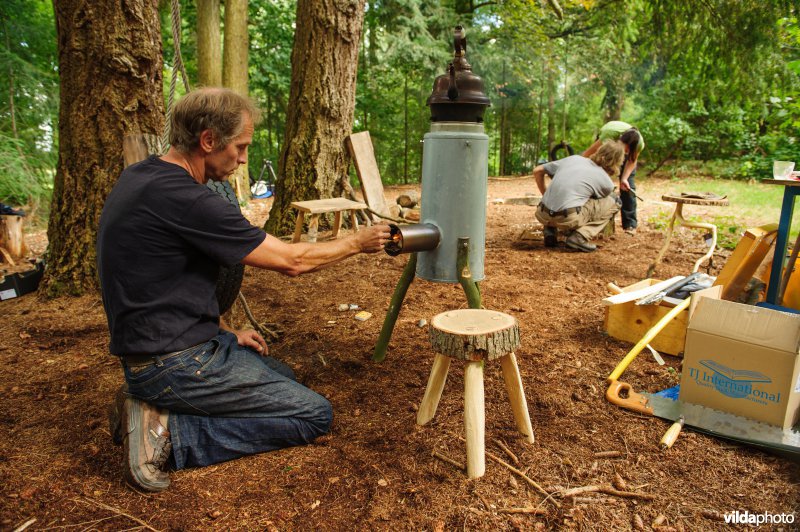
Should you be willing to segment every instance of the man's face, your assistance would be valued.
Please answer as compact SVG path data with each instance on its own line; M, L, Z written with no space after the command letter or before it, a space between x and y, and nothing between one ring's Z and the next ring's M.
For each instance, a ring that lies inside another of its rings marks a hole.
M242 164L247 163L247 150L252 141L254 130L254 126L251 118L246 113L244 116L244 126L242 132L226 146L216 149L207 155L205 159L205 176L207 180L220 181L224 181Z

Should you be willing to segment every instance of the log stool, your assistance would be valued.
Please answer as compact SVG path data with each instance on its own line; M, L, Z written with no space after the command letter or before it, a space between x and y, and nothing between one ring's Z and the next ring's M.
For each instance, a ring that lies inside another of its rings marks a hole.
M702 262L712 257L717 243L717 229L715 224L688 221L683 218L682 210L684 204L708 206L728 206L730 202L724 197L716 196L712 194L702 194L683 193L680 195L663 195L661 200L676 203L676 207L668 226L664 243L655 260L650 266L648 270L647 277L652 276L656 268L663 258L669 246L676 221L678 226L682 226L707 229L711 231L712 239L708 252L696 261L692 270L693 273L698 271Z
M292 242L299 242L302 234L305 213L312 214L309 221L308 238L308 242L315 242L317 237L319 218L320 214L331 213L335 213L334 225L331 237L336 239L341 226L343 211L350 211L350 220L355 232L358 228L358 224L356 216L356 210L368 209L368 206L364 203L349 200L345 198L330 198L326 199L293 202L289 205L298 210L294 233Z
M520 345L519 330L516 319L510 315L485 309L461 309L441 313L431 320L430 337L433 348L437 351L425 392L417 414L417 425L426 425L434 416L445 384L451 357L466 361L464 376L464 418L466 439L467 473L469 478L480 478L485 472L485 419L483 373L485 362L500 359L503 376L517 427L530 444L534 442L534 436L514 350Z

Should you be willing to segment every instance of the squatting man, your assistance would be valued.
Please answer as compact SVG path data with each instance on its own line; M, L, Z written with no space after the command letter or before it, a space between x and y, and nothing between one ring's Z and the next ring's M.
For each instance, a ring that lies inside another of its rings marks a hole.
M210 180L224 181L245 161L260 113L251 101L226 89L206 88L189 93L176 104L171 121L170 149L164 157L153 156L124 170L107 199L100 220L97 247L102 296L110 331L110 352L121 360L126 383L116 395L111 416L112 436L124 449L123 477L130 485L145 491L162 491L170 485L168 470L209 465L247 455L308 443L330 430L332 407L326 399L297 382L290 367L268 356L266 342L255 330L230 331L221 321L215 291L219 268L241 263L294 276L323 268L353 255L380 251L391 235L385 223L364 228L350 236L322 243L285 243L249 223L233 205L204 185Z
M546 247L556 247L558 240L558 230L566 233L566 247L583 252L594 252L597 246L591 242L620 209L619 199L614 192L615 185L610 177L619 169L624 157L624 147L619 141L607 140L589 158L575 155L537 166L533 172L534 180L543 196L535 214L537 219L544 225L544 241ZM545 173L553 178L549 187L545 186Z

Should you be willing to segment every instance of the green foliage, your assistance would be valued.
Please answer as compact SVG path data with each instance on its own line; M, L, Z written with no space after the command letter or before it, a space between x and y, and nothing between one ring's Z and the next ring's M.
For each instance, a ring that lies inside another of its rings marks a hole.
M52 2L46 1L6 0L0 4L0 201L17 205L31 203L35 205L48 202L52 183L52 176L56 161L58 86L55 28Z

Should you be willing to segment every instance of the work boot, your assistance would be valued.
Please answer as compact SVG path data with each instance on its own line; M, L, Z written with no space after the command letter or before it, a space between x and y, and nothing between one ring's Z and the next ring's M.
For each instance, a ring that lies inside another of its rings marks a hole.
M630 236L635 236L637 232L637 228L635 227L631 227L629 228L625 228L624 227L623 232Z
M122 445L124 440L125 432L123 428L122 418L126 399L127 399L127 384L123 384L117 391L113 402L109 411L109 423L112 440L115 445Z
M592 252L596 251L597 247L596 245L589 242L580 234L576 232L573 232L567 237L566 242L566 246L572 249L584 252Z
M557 237L558 233L557 228L553 227L546 226L543 228L544 242L545 247L556 247L558 243Z
M145 491L154 492L162 491L170 485L169 474L164 470L172 448L170 433L166 427L168 414L138 399L128 396L124 403L122 422L127 431L124 437L124 478L131 486Z

